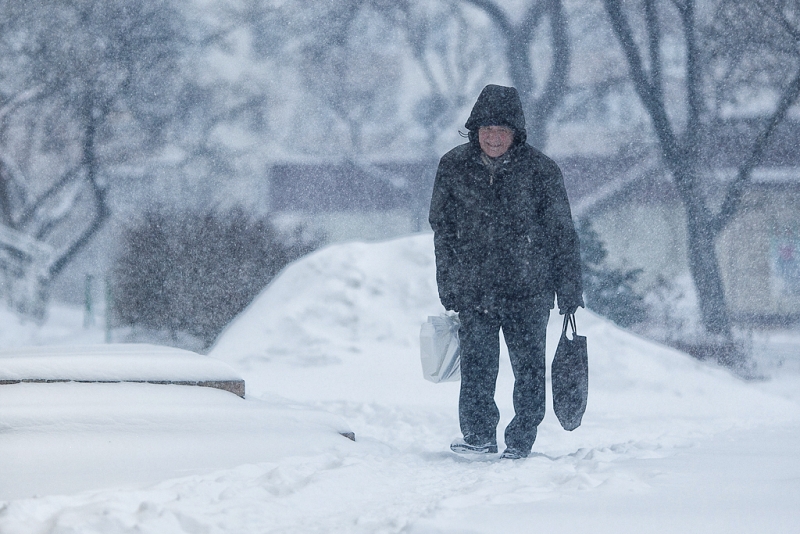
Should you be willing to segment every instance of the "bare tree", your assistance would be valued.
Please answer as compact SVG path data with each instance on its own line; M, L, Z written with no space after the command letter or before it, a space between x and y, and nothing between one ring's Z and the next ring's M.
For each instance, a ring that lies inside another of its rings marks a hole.
M651 120L663 161L673 178L686 212L689 266L698 294L702 319L705 330L723 344L730 343L731 325L715 246L718 236L738 212L744 191L774 132L800 94L800 28L797 1L773 0L698 2L694 0L640 0L636 2L604 0L605 9L628 64L630 78ZM771 67L771 87L779 93L775 104L752 143L749 153L738 166L737 176L727 187L721 208L714 212L702 188L701 157L700 152L703 129L717 117L714 95L720 94L716 85L749 79L766 64ZM682 50L681 73L676 80L680 86L672 95L679 94L682 108L672 107L665 67L668 47L663 40L666 36ZM729 351L718 356L725 363L734 364L736 355ZM727 73L721 81L720 72Z
M281 5L278 18L279 32L285 39L281 51L286 61L294 65L300 82L297 93L302 95L303 101L295 105L293 150L319 154L336 154L354 157L390 151L403 125L397 109L403 72L402 57L402 36L394 21L398 8L394 2L383 0L336 0L332 2L316 3L290 1Z
M0 43L0 54L5 58L0 73L5 81L0 99L0 221L15 234L53 248L43 268L43 283L59 275L109 219L108 191L111 167L120 163L134 164L138 158L164 144L165 128L172 115L170 102L178 69L181 30L180 13L165 1L141 3L130 0L69 0L38 3L3 2L2 10L8 15Z
M534 146L543 147L547 140L547 123L565 96L569 72L571 48L568 32L567 19L562 0L527 0L524 15L516 23L499 4L492 0L461 0L480 9L487 14L499 29L506 43L505 54L511 80L520 93L527 119L529 140ZM542 82L538 77L532 61L532 47L546 20L546 34L549 43L546 48L550 55L549 70Z
M491 35L487 29L477 26L465 12L464 3L459 0L446 0L435 2L404 2L397 23L404 31L409 49L428 86L428 91L416 104L415 119L426 130L427 140L423 148L429 152L432 159L439 157L441 148L437 146L441 138L453 133L463 123L465 115L475 98L492 74L502 67L502 62L497 60L490 47Z

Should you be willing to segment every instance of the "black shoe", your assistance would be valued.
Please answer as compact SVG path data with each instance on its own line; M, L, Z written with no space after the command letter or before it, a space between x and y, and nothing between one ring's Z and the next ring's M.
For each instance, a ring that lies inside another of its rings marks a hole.
M463 454L494 454L498 451L496 442L489 441L484 443L476 443L471 439L468 441L473 441L473 443L468 442L466 439L458 438L450 445L451 450L456 453Z
M508 459L515 460L527 458L528 454L519 449L509 447L501 454L501 459Z

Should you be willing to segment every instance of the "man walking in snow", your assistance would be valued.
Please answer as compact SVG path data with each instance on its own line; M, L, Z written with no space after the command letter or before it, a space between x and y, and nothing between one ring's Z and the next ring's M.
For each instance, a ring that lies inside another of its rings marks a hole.
M459 417L463 437L450 446L457 453L497 453L496 429L500 415L494 397L499 364L499 332L502 327L515 377L513 396L515 416L505 430L506 449L501 457L513 459L528 457L545 413L545 338L549 312L557 295L560 313L573 314L583 303L579 245L560 169L552 160L526 143L525 119L517 89L488 84L479 96L465 125L470 139L441 157L434 185L429 220L434 232L438 290L443 307L460 313L461 374Z

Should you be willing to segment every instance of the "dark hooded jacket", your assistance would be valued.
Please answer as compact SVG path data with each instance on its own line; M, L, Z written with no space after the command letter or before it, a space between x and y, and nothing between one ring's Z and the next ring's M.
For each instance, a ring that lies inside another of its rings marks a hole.
M560 309L583 306L580 251L561 172L552 160L526 143L525 120L518 94L514 88L489 85L482 91L465 126L469 131L469 142L453 149L441 158L434 184L429 220L434 232L438 289L444 308L460 311L468 309L490 309L516 302L551 308L557 293ZM514 141L510 149L497 159L488 158L480 148L477 134L480 126L503 125L514 129Z

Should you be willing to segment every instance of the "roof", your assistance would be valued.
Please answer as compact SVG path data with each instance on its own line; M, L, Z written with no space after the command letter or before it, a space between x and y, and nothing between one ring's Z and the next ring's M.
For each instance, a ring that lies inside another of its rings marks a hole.
M302 211L311 213L341 211L382 211L401 208L410 208L429 201L436 169L436 161L408 162L388 162L377 164L363 164L352 161L347 161L340 163L283 163L273 165L270 170L270 211Z
M580 217L620 199L620 195L634 195L639 202L676 198L677 192L656 151L614 156L584 156L559 159L574 216ZM763 121L750 120L720 122L706 129L702 134L701 163L705 175L714 180L705 184L706 189L718 191L725 183L736 176L738 167L752 151L756 133L764 126ZM800 151L797 144L800 139L800 121L787 121L776 129L765 151L760 164L751 173L751 183L766 187L783 186L800 187Z
M712 168L737 167L742 164L753 148L756 137L766 126L765 119L743 119L719 121L707 127L701 134L701 159L705 167ZM797 147L800 139L800 121L785 120L774 131L765 150L760 167L800 167L800 152Z
M382 162L345 160L341 161L307 161L275 163L270 170L270 211L299 211L309 213L348 211L386 211L396 209L420 209L429 203L437 161L390 161ZM657 151L652 149L613 156L579 156L556 159L564 174L565 184L575 216L579 217L610 202L619 200L619 195L635 195L642 202L676 196L674 184L665 172ZM737 167L751 151L757 133L765 126L762 119L719 121L709 126L702 132L700 152L702 164L708 174L718 180L714 185L718 186L735 176ZM786 121L776 129L759 166L753 172L751 181L758 184L789 186L800 185L800 151L797 146L800 135L800 121Z

